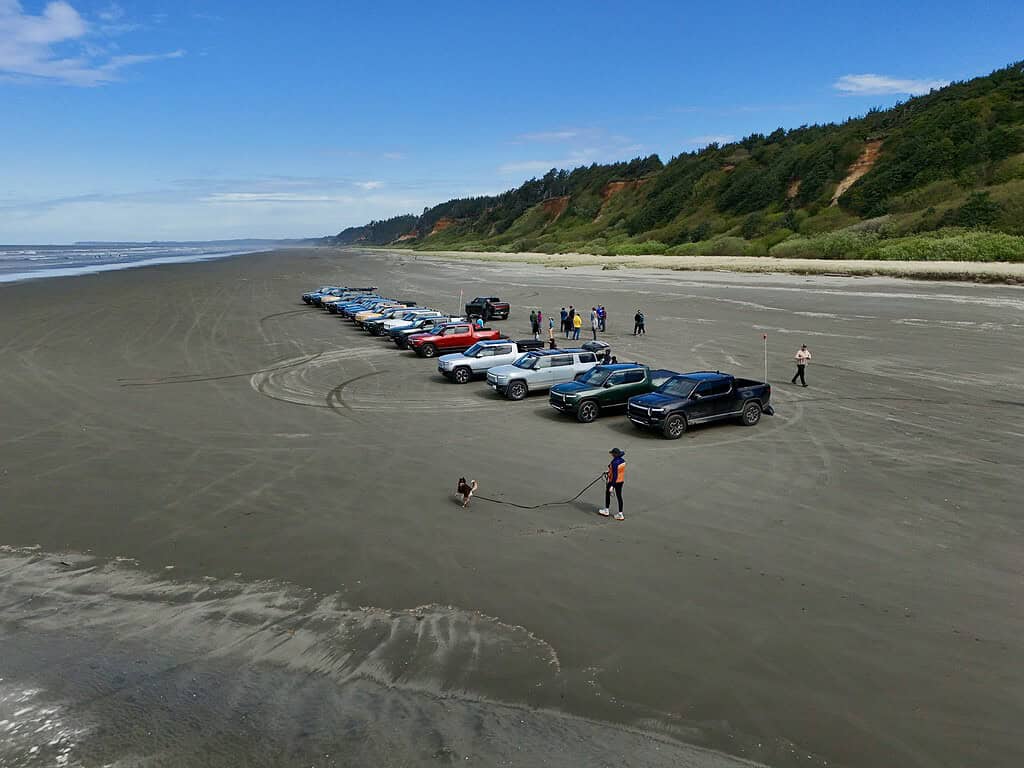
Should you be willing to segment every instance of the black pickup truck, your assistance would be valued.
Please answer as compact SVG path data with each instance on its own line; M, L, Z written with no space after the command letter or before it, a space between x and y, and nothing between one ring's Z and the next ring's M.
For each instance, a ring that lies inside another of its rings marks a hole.
M675 376L664 383L654 392L630 398L627 407L627 416L635 426L659 430L666 438L677 439L683 435L689 426L727 419L737 419L742 425L755 426L763 415L773 415L773 410L770 404L771 388L769 384L752 380L741 379L719 372L692 372Z
M495 319L508 319L510 311L510 307L509 303L501 301L499 297L477 297L465 305L465 314L467 318L482 317L485 322Z

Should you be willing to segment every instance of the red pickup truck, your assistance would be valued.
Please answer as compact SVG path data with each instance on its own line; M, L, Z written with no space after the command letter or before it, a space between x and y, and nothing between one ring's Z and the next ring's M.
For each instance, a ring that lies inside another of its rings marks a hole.
M497 331L487 328L477 328L469 323L452 323L444 326L437 332L412 335L408 341L409 346L421 357L434 357L439 351L450 352L464 351L479 341L496 340L505 337Z

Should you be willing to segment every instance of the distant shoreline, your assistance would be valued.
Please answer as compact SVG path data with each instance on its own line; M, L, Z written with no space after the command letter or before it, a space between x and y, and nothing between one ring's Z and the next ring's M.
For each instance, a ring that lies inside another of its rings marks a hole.
M582 253L550 254L527 252L429 251L380 247L372 249L397 254L413 253L419 256L448 260L523 263L554 267L600 266L609 270L637 268L679 271L727 271L747 273L786 273L799 274L888 277L920 280L959 281L1013 285L1024 285L1024 263L994 262L934 261L831 260L817 259L756 257L637 255L602 256Z

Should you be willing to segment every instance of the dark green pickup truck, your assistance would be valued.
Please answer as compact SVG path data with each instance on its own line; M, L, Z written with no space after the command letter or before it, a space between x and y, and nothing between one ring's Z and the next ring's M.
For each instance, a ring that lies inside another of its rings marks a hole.
M597 366L582 374L573 381L552 386L549 396L549 404L558 411L575 415L578 421L588 423L596 419L603 411L625 408L629 398L651 392L678 373L666 370L653 370L646 366L636 363L618 363Z

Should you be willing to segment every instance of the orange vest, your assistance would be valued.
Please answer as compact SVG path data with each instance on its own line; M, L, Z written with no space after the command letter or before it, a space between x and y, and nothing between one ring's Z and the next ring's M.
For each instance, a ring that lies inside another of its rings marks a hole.
M621 483L625 481L626 464L624 460L620 458L616 458L609 464L608 471L608 482L613 483Z

